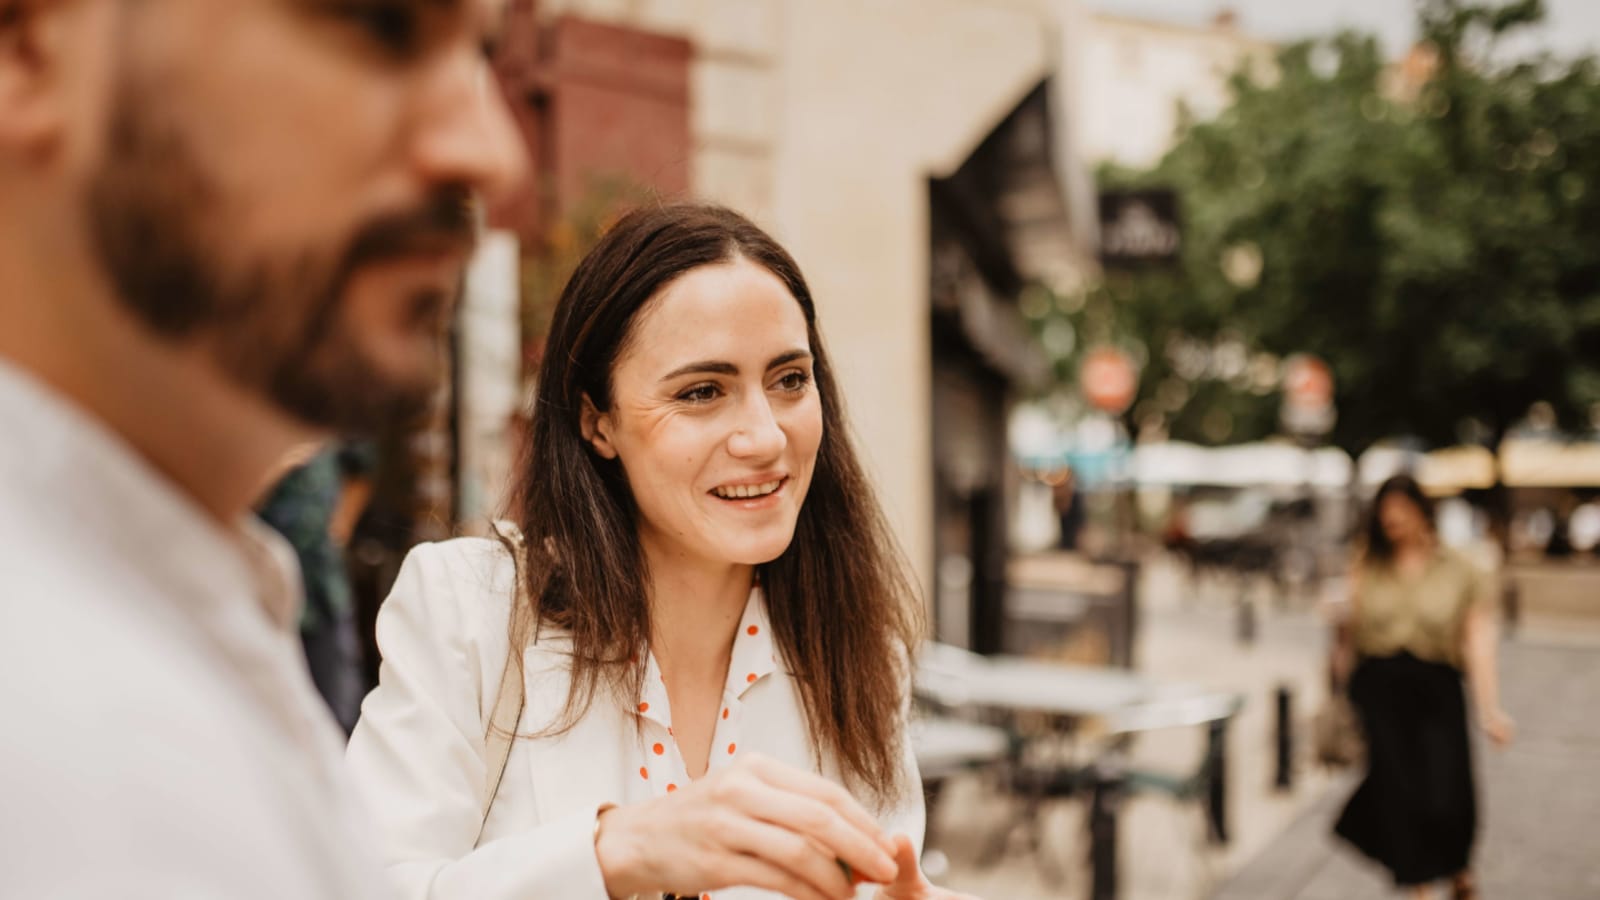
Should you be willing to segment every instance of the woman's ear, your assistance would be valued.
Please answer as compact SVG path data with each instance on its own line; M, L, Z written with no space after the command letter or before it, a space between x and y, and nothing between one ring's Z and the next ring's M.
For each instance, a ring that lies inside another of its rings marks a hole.
M597 454L606 459L617 459L617 452L611 440L611 421L609 415L601 412L596 408L589 396L585 393L582 399L582 408L580 416L580 427L583 438L589 443Z

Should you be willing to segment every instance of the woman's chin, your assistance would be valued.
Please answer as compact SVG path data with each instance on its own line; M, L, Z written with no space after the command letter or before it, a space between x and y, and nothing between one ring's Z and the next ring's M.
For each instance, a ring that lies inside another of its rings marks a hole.
M721 556L729 563L735 565L760 566L774 561L786 551L790 543L789 537L779 540L757 541L742 541L735 543L725 544L721 549Z

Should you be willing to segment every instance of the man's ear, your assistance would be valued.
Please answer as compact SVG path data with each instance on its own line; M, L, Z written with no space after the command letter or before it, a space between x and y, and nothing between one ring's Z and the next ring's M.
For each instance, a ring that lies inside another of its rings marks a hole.
M62 141L78 89L73 71L86 65L106 66L104 59L70 59L76 42L82 55L100 56L110 49L94 41L94 35L110 35L118 27L115 6L96 3L65 3L60 0L0 0L0 154L30 157L48 153Z
M582 436L593 448L597 454L606 459L617 459L617 451L611 439L612 424L609 415L601 412L596 408L589 396L585 393L582 399L582 409L580 415L580 425Z
M31 155L50 145L62 126L61 86L61 67L55 56L61 33L59 23L50 20L62 18L58 4L44 0L0 0L0 153Z

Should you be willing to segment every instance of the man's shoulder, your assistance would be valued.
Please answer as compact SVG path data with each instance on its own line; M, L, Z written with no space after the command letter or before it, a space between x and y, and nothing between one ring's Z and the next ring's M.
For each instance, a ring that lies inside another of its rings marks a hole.
M87 541L76 542L47 523L32 531L16 527L15 514L0 514L0 543L9 558L0 573L0 696L14 741L6 749L24 747L45 738L29 729L52 729L59 735L117 734L117 728L131 728L131 734L152 734L153 729L177 727L228 707L231 686L217 676L218 655L203 642L197 624L182 617L180 609L157 594L157 585L133 566Z
M6 737L0 749L0 839L6 843L7 886L33 885L31 896L151 896L159 884L162 896L327 896L306 866L323 852L304 845L297 831L317 804L307 775L276 764L285 736L249 710L250 694L200 636L180 621L139 614L164 609L135 586L109 593L103 577L79 578L34 566L28 575L0 574L8 609L0 637L0 701Z

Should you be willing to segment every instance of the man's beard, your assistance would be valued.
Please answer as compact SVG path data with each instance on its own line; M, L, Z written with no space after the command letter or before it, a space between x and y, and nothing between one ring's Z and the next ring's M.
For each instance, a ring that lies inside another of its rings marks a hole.
M367 356L343 309L351 281L362 265L398 255L425 241L471 242L475 226L468 190L458 187L440 189L422 208L368 222L337 255L313 253L228 265L219 249L229 236L219 233L209 214L220 205L214 183L176 128L161 128L152 109L160 99L125 85L110 128L106 163L90 184L87 200L95 247L115 295L148 328L173 341L202 337L215 343L216 361L227 378L306 425L348 434L369 434L427 407L446 369L445 324L455 298L441 291L424 291L407 298L409 325L438 330L438 351L428 371L401 377L388 373Z

